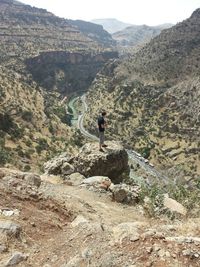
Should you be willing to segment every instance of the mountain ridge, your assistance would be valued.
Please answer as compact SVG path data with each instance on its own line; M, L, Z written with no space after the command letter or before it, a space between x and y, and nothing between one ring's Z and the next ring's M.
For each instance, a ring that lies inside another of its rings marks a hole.
M108 131L109 138L121 138L127 146L133 148L147 157L154 163L167 171L171 169L170 173L173 177L173 172L182 177L198 177L200 173L200 164L198 155L200 148L198 137L200 133L200 119L199 115L200 95L200 82L199 77L200 71L200 63L199 59L200 49L200 15L200 9L197 9L189 18L169 29L163 30L160 35L154 38L140 50L132 55L106 66L96 79L89 91L88 98L89 109L86 124L88 129L95 129L95 122L90 120L91 116L98 116L99 112L104 106L108 111L108 119L112 126Z
M127 27L127 26L131 26L131 24L130 23L126 23L121 21L114 18L110 18L106 19L93 19L91 22L101 25L102 25L105 30L112 34L113 33L117 31L121 30Z
M117 42L117 45L120 46L129 46L133 47L140 46L144 46L146 42L147 43L153 38L161 33L162 30L169 28L173 25L169 24L165 24L156 26L150 26L143 24L145 25L134 25L127 27L124 29L120 31L116 32L112 34L113 40L114 38Z

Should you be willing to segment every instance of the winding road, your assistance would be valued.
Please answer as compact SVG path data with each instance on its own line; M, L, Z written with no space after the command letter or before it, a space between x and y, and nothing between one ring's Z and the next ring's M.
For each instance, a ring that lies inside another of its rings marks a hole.
M129 157L129 158L130 163L131 161L140 165L140 166L143 170L154 177L158 180L162 180L162 182L166 183L168 182L168 178L157 170L156 170L154 166L150 165L147 159L143 158L140 154L133 150L126 150ZM81 98L83 105L83 111L81 115L79 115L78 120L78 128L84 136L94 141L98 141L99 139L98 137L92 134L91 134L84 128L83 124L85 113L87 112L88 106L86 102L86 96L82 94Z

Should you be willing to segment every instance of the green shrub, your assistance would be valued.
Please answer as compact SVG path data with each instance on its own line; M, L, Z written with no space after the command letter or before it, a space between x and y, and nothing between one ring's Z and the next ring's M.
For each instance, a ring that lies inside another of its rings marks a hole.
M5 142L4 138L0 138L0 166L2 166L10 161L10 153L5 147Z
M146 158L149 158L151 149L151 147L144 147L140 149L139 148L139 152L144 158L148 159Z
M47 148L49 147L47 141L47 140L43 138L40 138L37 140L38 144L36 147L36 150L39 155L43 150L49 149Z
M0 130L5 131L3 132L8 132L8 134L10 130L14 125L13 120L9 114L0 114Z
M28 121L28 122L32 121L33 115L34 114L30 111L24 110L26 111L23 111L21 116L23 120Z
M29 139L25 141L26 146L30 147L31 145L32 147L32 143L30 139Z
M27 172L31 170L31 169L30 165L25 165L23 169L26 173Z

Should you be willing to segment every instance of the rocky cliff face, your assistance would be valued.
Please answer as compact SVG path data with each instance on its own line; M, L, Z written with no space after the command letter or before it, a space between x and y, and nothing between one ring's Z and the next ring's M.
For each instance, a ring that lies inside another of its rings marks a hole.
M113 58L118 58L118 52L100 52L102 53L94 52L75 52L55 51L50 52L43 52L38 56L33 58L29 58L26 62L28 70L32 74L35 81L42 86L48 90L56 90L65 95L71 93L82 91L86 91L91 84L97 74L106 62Z
M109 122L107 134L117 139L120 137L127 145L136 149L153 162L168 170L172 168L171 174L175 176L179 173L181 177L194 177L200 175L199 148L200 122L199 118L200 94L200 87L199 74L200 66L199 62L200 46L200 23L199 10L196 10L190 18L178 24L170 29L165 30L137 53L131 57L114 64L106 66L93 84L88 95L89 112L90 116L87 121L88 129L94 129L95 120L102 108L107 109ZM95 119L91 123L91 117Z

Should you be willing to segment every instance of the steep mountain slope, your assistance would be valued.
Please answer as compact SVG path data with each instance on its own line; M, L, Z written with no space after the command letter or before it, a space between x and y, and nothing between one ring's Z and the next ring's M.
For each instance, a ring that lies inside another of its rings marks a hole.
M43 89L30 79L24 77L24 76L0 66L1 73L0 74L0 164L1 166L7 163L11 164L27 171L42 166L42 161L61 151L68 149L72 150L72 146L74 145L75 137L73 131L70 127L66 125L67 118L62 107L58 101L58 94L54 93L45 93Z
M95 19L90 22L92 22L103 26L103 27L107 32L111 33L111 34L126 28L127 27L132 25L128 23L125 23L116 19L112 18L108 18L106 19Z
M133 46L143 45L148 42L154 37L160 34L160 32L164 29L169 28L173 25L165 24L167 25L156 26L138 25L133 25L126 28L113 34L112 33L113 40L114 38L117 42L117 45L120 46L130 46L135 47Z
M115 41L113 40L111 35L105 30L104 30L102 25L98 25L94 23L84 21L80 20L68 20L68 21L71 25L76 27L90 38L96 41L105 45L105 46L114 45L115 45Z
M1 100L0 107L0 165L10 162L18 167L28 169L42 164L42 161L61 150L70 149L80 142L79 135L68 126L70 120L66 115L65 106L61 104L62 94L67 96L80 90L85 90L105 62L111 58L117 56L117 52L113 52L112 39L110 35L104 31L102 27L97 27L83 22L78 25L72 25L74 21L69 21L55 16L45 10L32 7L13 0L1 0L0 5L0 65L1 69L0 80L0 96Z
M200 134L200 81L199 77L200 71L200 63L199 59L200 51L200 9L197 9L190 18L178 24L170 29L165 30L137 53L126 59L112 64L108 64L100 74L93 84L87 97L90 108L87 120L87 125L88 129L95 129L95 120L100 110L104 108L108 110L108 127L107 134L113 138L120 139L127 145L135 149L150 159L152 163L159 164L161 168L169 169L173 167L172 173L176 178L179 173L182 177L194 177L200 174L200 160L199 156L200 148L199 138Z

